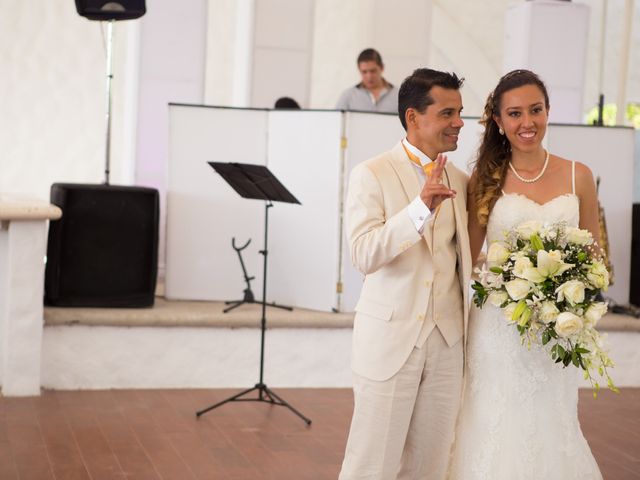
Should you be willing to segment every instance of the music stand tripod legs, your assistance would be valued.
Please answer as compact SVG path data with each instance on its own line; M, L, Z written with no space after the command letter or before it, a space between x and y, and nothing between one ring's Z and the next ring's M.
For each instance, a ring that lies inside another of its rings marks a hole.
M267 262L268 252L267 248L268 234L268 213L273 204L269 200L265 205L265 225L264 250L259 253L263 253L263 287L261 325L260 363L259 370L259 381L252 387L197 412L196 415L198 418L202 415L229 402L250 401L263 402L286 407L304 421L308 426L312 423L310 419L305 416L273 391L264 382L264 359L265 343L266 321L266 301L265 303L267 284ZM255 391L258 393L257 397L247 398L243 398Z

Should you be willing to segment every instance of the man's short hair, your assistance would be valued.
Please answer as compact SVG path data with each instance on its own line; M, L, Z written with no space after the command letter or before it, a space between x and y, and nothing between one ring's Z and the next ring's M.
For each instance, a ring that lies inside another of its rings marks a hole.
M297 101L290 97L281 97L276 100L274 105L274 109L299 109L301 108Z
M409 108L413 108L420 113L424 113L427 107L435 102L429 92L435 85L445 89L459 90L464 81L464 78L460 78L454 73L443 72L426 68L418 68L410 76L405 79L399 89L398 102L398 112L401 123L406 132L407 127L405 117L406 112Z
M378 65L383 68L383 62L380 53L376 50L372 48L367 48L360 53L357 59L357 65L363 62L374 61Z

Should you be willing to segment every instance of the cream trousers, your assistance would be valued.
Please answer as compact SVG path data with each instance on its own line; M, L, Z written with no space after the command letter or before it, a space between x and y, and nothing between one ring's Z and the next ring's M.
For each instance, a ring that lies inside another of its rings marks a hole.
M463 380L463 351L462 340L449 348L439 330L435 327L422 348L414 348L403 368L387 381L374 381L354 374L354 411L345 454L339 480L445 480L454 433L455 425L460 405Z

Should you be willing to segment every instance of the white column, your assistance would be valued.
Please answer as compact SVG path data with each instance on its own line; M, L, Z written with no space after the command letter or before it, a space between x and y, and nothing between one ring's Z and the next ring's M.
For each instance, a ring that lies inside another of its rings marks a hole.
M545 83L549 92L551 106L550 113L550 121L557 123L583 123L583 103L590 10L588 5L556 0L535 0L521 3L508 8L505 17L504 68L505 73L513 69L524 68L532 70L540 76Z
M46 251L46 223L47 219L60 217L60 209L45 203L5 197L0 197L0 378L3 396L40 395L41 359L43 324L44 258Z
M625 21L623 37L623 43L620 55L620 68L618 78L617 101L616 125L624 125L626 118L627 88L627 83L629 74L630 52L633 19L634 13L634 0L626 0L625 4L624 15Z

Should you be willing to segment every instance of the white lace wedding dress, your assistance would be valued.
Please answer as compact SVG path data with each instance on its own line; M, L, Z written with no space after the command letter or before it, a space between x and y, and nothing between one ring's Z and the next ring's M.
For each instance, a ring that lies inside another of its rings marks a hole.
M450 480L602 480L602 475L581 431L577 413L579 370L572 366L565 368L551 360L550 355L540 347L528 349L521 344L520 337L513 325L509 325L498 308L486 302L482 309L472 308L469 326L465 395L456 435L450 474ZM525 221L559 222L563 221L572 226L579 225L579 198L571 192L541 205L520 194L505 194L498 199L492 211L487 227L487 241L503 239L503 232Z

